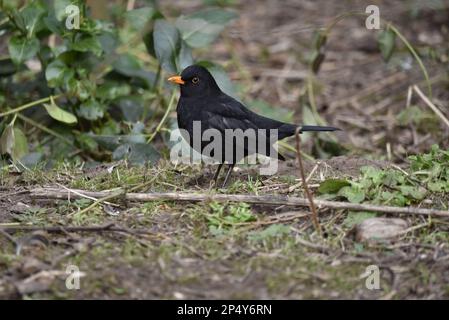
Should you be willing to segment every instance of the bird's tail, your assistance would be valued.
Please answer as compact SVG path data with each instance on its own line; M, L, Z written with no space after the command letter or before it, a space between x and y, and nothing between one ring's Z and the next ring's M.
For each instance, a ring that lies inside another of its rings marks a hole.
M340 129L335 127L327 126L320 126L308 125L304 125L306 126L301 126L300 129L301 132L316 132L333 131L337 131L342 129Z

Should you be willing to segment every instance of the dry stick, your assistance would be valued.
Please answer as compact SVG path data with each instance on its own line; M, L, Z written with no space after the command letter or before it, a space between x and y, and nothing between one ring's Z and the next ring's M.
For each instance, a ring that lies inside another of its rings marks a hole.
M298 206L309 206L310 202L306 198L276 195L262 195L220 194L190 193L169 192L165 193L127 193L123 195L124 199L128 201L144 202L155 201L178 201L201 202L207 201L228 202L243 202L257 204L277 205ZM314 199L315 204L320 207L327 207L333 209L345 209L359 211L368 211L384 213L397 214L429 215L445 217L449 217L449 211L411 207L398 207L368 204L362 204ZM29 191L30 197L34 199L53 199L66 200L69 195L70 191L54 188L36 188ZM102 198L116 193L112 191L108 192L97 192L80 190L76 189L76 193L82 193L87 196L98 198ZM74 199L82 197L71 192L70 197Z
M321 227L318 220L317 211L314 203L313 198L308 187L308 184L306 180L300 149L300 136L301 128L297 127L295 134L296 138L296 150L300 171L300 175L302 180L302 184L305 192L309 201L310 211L311 209L312 215L312 221L317 232L321 235Z
M94 197L90 197L78 192L77 190L71 189L65 187L63 188L68 190L68 191L78 195L79 196L87 198L94 199L95 201L87 207L79 211L75 211L71 213L68 214L69 216L75 214L81 214L85 213L94 208L98 205L104 202L104 203L109 204L107 201L118 197L126 194L126 190L122 189L112 194L109 194L99 199L95 199L96 198ZM128 190L131 192L137 190L146 186L152 183L158 176L157 175L152 178L152 179L148 181L138 185Z
M435 114L442 119L445 124L449 127L449 121L445 116L430 100L427 96L425 96L422 92L418 87L419 86L414 85L413 88L414 90L426 104L427 105L428 105Z

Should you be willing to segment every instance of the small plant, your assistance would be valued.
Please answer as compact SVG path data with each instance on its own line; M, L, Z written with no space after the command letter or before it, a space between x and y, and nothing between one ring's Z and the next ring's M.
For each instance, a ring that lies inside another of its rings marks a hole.
M210 210L210 214L207 214L206 217L209 227L212 233L216 233L222 230L229 230L239 226L239 224L256 220L255 216L252 212L250 206L246 203L240 203L224 205L221 203L213 202L209 204Z
M338 198L342 198L354 203L359 203L366 201L376 204L386 204L398 206L404 206L421 201L431 193L445 193L449 192L449 151L442 150L435 144L429 153L409 157L410 163L410 167L409 172L407 172L393 168L381 169L368 166L361 168L361 177L355 181L343 179L329 179L321 183L320 187L318 191L328 197Z

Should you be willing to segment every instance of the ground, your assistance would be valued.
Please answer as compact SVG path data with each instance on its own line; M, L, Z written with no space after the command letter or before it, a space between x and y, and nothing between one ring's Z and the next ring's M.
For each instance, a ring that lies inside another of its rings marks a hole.
M13 227L18 222L35 226L101 226L111 223L124 229L116 231L53 232L43 230L12 233L11 240L2 236L0 295L4 298L24 297L35 298L200 298L251 298L256 299L349 298L443 298L448 296L447 245L447 223L442 219L429 220L421 217L402 216L413 226L424 223L424 227L407 233L394 241L369 243L356 242L351 231L353 226L346 211L320 210L320 222L324 231L321 237L314 230L305 208L296 207L207 202L198 204L173 202L126 203L119 199L112 201L121 207L98 206L88 211L79 211L90 204L90 200L31 200L25 191L38 187L58 184L72 188L88 190L106 190L125 186L132 187L147 183L146 187L138 191L160 191L215 192L208 188L208 179L213 175L212 168L188 167L174 168L167 162L156 168L128 168L123 164L114 168L112 174L105 168L97 169L92 177L88 171L59 168L44 176L39 170L5 178L14 188L4 185L0 199L0 224ZM282 175L267 180L244 167L235 177L229 189L220 192L250 194L268 194L286 192L290 195L302 194L301 190L288 191L290 185L297 181L297 167L291 162L286 164ZM374 163L369 160L340 158L322 162L311 180L312 189L316 190L313 181L335 175L349 177L358 171L356 167ZM84 275L80 281L80 290L65 290L66 268L70 265L76 265ZM362 276L369 265L380 266L380 290L368 290L365 285L366 279ZM192 176L203 182L192 184Z
M27 224L43 228L35 231L0 232L0 298L84 298L251 299L351 298L356 299L432 299L449 297L448 245L448 218L404 215L395 216L406 220L411 229L390 242L359 242L354 238L353 229L360 215L348 211L320 208L319 215L323 233L317 234L308 215L308 208L237 203L155 201L144 203L127 202L120 198L110 199L111 205L101 203L88 210L91 200L38 200L30 197L28 191L44 186L98 191L137 187L139 192L184 192L303 196L299 178L299 171L291 148L284 151L289 158L276 175L268 178L259 176L255 167L242 166L237 169L228 189L215 191L209 186L214 167L176 166L163 160L153 167L131 167L124 163L89 168L60 166L48 171L42 168L16 173L14 169L2 171L0 189L0 226L5 227ZM383 62L375 42L376 36L364 27L364 20L354 17L340 22L329 38L324 62L315 80L321 89L316 95L318 112L328 123L343 129L336 137L345 150L342 155L325 160L306 160L306 175L312 172L309 183L315 197L319 197L318 186L328 178L360 179L363 166L400 171L409 169L408 155L427 152L434 143L447 150L449 130L438 118L410 125L400 125L397 116L405 108L408 86L417 83L424 92L425 84L418 66L404 50L388 65ZM225 66L232 79L243 88L242 94L294 112L295 121L301 122L303 117L298 110L298 102L306 85L307 69L304 61L311 44L313 30L328 24L336 15L353 10L364 11L367 1L286 1L282 5L273 1L245 1L235 6L240 15L210 51L202 54ZM408 6L377 0L385 19L393 21L410 41L420 47L428 45L443 51L449 40L447 26L447 9L431 10L424 8L413 20ZM449 99L446 72L439 61L425 59L437 101L446 106ZM202 2L169 1L163 5L167 14L194 11ZM76 265L82 274L79 290L67 290L66 285L66 267ZM380 289L369 290L363 275L370 264L380 268ZM46 226L106 226L111 223L119 229L52 232ZM414 204L447 210L447 194L432 195ZM313 147L314 137L304 140L304 152L320 156ZM425 112L431 111L415 96L412 101ZM379 217L391 217L378 212ZM294 139L287 142L294 147Z

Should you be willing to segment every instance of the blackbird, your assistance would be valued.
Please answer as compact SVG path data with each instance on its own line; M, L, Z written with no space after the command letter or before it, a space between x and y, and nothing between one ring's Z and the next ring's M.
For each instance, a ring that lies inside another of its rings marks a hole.
M178 127L189 135L183 135L189 143L191 147L202 154L206 146L211 142L207 140L195 145L194 140L200 137L194 137L194 133L202 135L207 129L213 129L225 136L229 130L241 129L240 134L247 129L252 129L262 134L249 135L244 137L243 142L236 137L230 139L221 139L221 152L212 152L211 157L217 161L219 165L214 177L214 182L217 186L217 180L221 169L224 163L228 163L228 169L222 187L225 187L235 165L244 157L257 153L282 160L286 160L282 155L270 148L275 141L294 135L298 126L301 132L310 131L334 131L339 129L334 127L324 126L301 126L285 123L259 115L246 108L243 104L221 91L214 78L206 68L198 65L191 65L184 69L180 76L172 76L167 80L180 85L181 94L177 107L177 115ZM194 124L197 120L201 126L200 131L194 131Z

